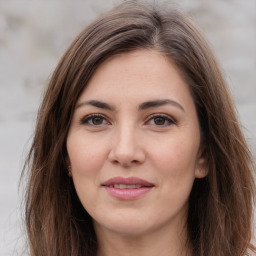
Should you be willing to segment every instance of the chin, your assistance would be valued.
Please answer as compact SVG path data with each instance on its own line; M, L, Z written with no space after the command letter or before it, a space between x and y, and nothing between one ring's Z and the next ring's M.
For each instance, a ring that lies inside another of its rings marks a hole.
M113 214L110 218L103 220L99 222L94 222L95 229L101 230L102 228L103 227L109 231L120 234L120 235L129 236L138 236L142 235L146 233L152 228L147 218L141 216L137 216L130 214L124 214L117 216Z

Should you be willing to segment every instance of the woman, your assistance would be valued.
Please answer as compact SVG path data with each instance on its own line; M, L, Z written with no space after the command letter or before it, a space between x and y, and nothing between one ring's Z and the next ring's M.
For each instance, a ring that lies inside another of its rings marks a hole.
M129 0L102 16L82 31L62 57L51 79L39 112L34 139L27 163L29 176L26 198L26 223L31 255L146 255L233 256L248 255L256 250L252 244L252 206L255 189L253 178L253 161L239 126L231 98L218 66L206 42L191 21L175 10L165 10Z

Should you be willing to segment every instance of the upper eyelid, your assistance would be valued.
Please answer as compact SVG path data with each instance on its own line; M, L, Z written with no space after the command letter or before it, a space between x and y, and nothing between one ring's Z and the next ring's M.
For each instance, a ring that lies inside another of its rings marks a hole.
M177 122L176 119L171 116L167 114L159 113L156 113L149 115L147 119L147 120L151 120L149 119L156 117L161 117L166 118L172 120L175 124Z
M82 121L89 120L91 118L96 117L100 117L104 118L107 122L110 122L108 118L104 115L99 113L92 113L94 114L89 114L82 117L79 122L82 123L84 122Z
M168 119L169 119L174 123L176 124L177 122L177 120L173 117L168 114L162 113L153 113L149 115L146 118L145 122L146 122L155 117L162 117ZM110 119L105 115L101 113L90 113L92 114L88 114L79 119L81 124L83 121L83 120L95 117L101 117L105 119L106 121L110 123Z

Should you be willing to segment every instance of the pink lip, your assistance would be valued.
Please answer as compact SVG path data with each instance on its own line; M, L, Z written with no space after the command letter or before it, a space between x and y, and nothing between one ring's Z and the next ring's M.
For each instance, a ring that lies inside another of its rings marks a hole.
M140 185L144 187L150 187L154 186L153 184L145 180L135 177L115 177L108 180L101 185L105 186L109 186L117 184L133 185L134 184Z
M145 194L149 192L154 186L155 185L145 180L135 177L126 177L128 178L122 177L115 177L113 178L108 180L102 184L104 188L111 196L121 200L129 200L136 199ZM131 185L138 185L142 186L138 188L128 188L122 189L113 187L113 186L118 184Z

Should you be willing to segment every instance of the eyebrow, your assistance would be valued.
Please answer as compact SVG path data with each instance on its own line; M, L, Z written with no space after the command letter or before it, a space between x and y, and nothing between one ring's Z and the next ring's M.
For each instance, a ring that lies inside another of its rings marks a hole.
M115 109L115 107L107 103L102 102L97 100L91 100L83 102L82 102L77 105L77 108L79 108L86 105L90 105L98 108L114 111Z
M167 105L171 105L180 109L185 112L184 108L177 102L173 100L167 99L163 99L165 100L154 100L145 102L139 105L138 109L141 111L141 110L145 110L151 108ZM78 104L77 107L78 108L83 107L81 106L90 105L99 108L113 111L117 109L114 106L104 102L96 100L88 100L90 101L85 101Z
M171 105L180 109L185 112L184 108L177 102L173 100L167 99L163 99L165 100L158 100L148 101L143 103L139 105L139 110L144 110L150 108L162 106L167 105Z

